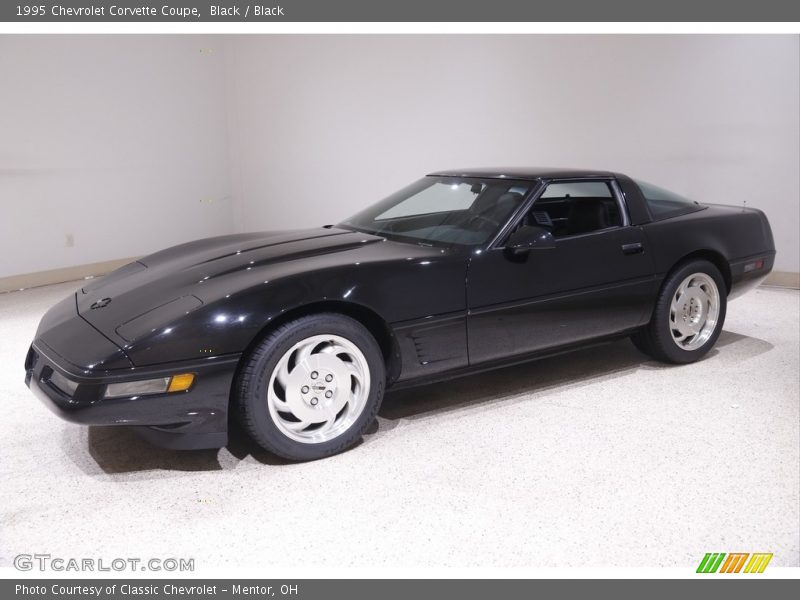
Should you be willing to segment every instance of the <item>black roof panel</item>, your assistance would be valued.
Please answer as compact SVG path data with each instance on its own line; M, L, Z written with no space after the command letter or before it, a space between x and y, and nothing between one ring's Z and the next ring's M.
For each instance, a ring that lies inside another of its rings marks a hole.
M500 168L483 168L455 169L436 171L428 174L434 176L445 176L491 178L530 179L551 179L581 177L611 177L615 174L608 171L585 169L552 168L538 167L502 167Z

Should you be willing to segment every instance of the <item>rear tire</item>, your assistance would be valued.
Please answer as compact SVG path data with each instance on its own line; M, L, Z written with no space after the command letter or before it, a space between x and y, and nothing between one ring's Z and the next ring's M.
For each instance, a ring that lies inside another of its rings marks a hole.
M634 344L641 351L660 361L675 364L685 364L697 361L707 354L716 342L722 330L727 308L726 287L718 268L708 261L699 258L685 263L668 275L659 293L650 323L631 337Z
M300 318L281 326L269 334L245 357L234 387L237 412L243 428L253 440L266 450L287 459L301 461L318 459L341 452L357 443L365 430L374 420L382 401L385 384L385 365L379 345L367 329L353 318L333 313L321 313Z

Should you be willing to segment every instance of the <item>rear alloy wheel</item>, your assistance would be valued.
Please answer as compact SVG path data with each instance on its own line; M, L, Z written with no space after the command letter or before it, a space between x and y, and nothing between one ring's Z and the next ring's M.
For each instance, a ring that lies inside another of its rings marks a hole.
M237 397L240 419L247 433L264 448L280 456L294 460L310 460L335 454L355 444L375 417L383 396L385 373L382 353L375 339L360 323L346 316L327 313L302 318L281 327L264 339L248 357L237 380Z
M635 345L644 352L661 361L682 364L693 362L703 357L713 346L721 332L726 312L725 284L717 267L705 260L693 260L681 266L668 276L659 294L651 321L645 328L632 336Z
M694 273L685 278L678 287L674 294L670 307L669 325L673 340L678 347L684 350L691 351L699 348L705 344L715 332L719 315L720 299L718 287L712 278L704 273Z

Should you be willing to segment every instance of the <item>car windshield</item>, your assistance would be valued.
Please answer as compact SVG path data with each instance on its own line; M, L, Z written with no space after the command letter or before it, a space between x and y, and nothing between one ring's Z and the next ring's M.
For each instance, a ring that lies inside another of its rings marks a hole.
M498 179L460 178L437 176L427 176L339 224L339 226L403 241L428 243L434 245L461 245L466 246L484 244L501 227L521 204L533 183Z

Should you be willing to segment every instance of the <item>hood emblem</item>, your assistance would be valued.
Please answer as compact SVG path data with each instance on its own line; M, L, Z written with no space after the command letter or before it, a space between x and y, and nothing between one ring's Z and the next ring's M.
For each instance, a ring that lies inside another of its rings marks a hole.
M90 305L90 309L95 310L93 309L98 309L102 308L106 306L111 302L111 298L106 297L100 300L96 301Z

